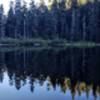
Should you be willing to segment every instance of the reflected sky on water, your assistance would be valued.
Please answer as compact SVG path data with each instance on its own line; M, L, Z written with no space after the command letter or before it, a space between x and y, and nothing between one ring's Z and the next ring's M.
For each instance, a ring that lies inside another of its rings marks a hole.
M35 89L34 88L34 92L31 92L29 87L30 87L28 83L29 83L29 80L27 80L27 85L23 86L20 90L18 90L13 86L9 86L9 79L7 75L7 72L6 74L5 72L4 77L5 75L4 80L2 84L0 84L0 100L21 100L19 99L28 100L34 100L32 99L37 100L67 100L65 99L70 100L72 100L73 97L72 96L71 90L70 89L66 89L68 90L64 93L62 92L60 86L59 88L58 84L55 91L51 86L49 91L47 88L47 86L49 82L47 79L43 84L43 86L40 85L37 79L34 85ZM78 92L79 91L77 91L74 96L74 99L77 100L87 100L87 96L86 92L82 92L80 96ZM97 97L95 97L93 96L93 92L94 91L90 90L88 96L88 100L92 100L97 99L95 100L100 100L100 95L98 94L97 93Z

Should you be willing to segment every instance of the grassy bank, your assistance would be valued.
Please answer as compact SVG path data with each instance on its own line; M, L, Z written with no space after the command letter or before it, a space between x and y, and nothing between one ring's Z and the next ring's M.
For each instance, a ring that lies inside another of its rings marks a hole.
M19 39L7 38L4 38L0 39L0 46L7 46L5 47L10 46L27 46L42 47L91 47L100 46L100 44L98 43L91 42L87 41L80 41L74 42L70 42L64 39L52 39L54 40L47 39L49 40L38 38L37 40L36 38L30 39Z

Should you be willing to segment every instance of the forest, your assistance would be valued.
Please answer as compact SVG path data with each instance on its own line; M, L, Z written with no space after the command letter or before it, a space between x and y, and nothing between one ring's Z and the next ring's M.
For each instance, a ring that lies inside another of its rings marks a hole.
M4 10L3 5L0 5L0 39L4 39L4 40L8 38L13 39L18 39L23 40L28 39L32 39L54 40L67 40L68 42L85 41L93 42L98 43L100 42L100 4L99 0L87 0L87 2L83 4L80 2L76 0L53 0L52 4L50 6L46 6L43 0L40 1L42 2L38 5L40 6L35 5L34 1L31 1L29 7L27 7L27 3L25 2L21 3L21 0L16 0L15 3L15 5L11 0L9 7L10 8L7 14L4 13Z

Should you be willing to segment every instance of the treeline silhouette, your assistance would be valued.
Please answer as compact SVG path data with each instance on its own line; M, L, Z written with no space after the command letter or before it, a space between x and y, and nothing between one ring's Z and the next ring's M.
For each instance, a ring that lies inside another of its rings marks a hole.
M50 49L51 50L29 51L22 50L15 52L17 51L9 52L5 52L1 51L0 54L0 82L3 82L4 76L4 74L6 71L9 78L9 82L11 86L14 85L18 90L22 87L27 84L27 78L30 82L29 81L30 86L30 90L33 92L35 88L36 80L38 80L38 82L40 85L40 86L44 85L45 81L47 81L50 83L46 86L49 91L51 86L55 91L57 87L57 85L61 87L62 92L66 92L69 87L70 91L71 89L72 95L75 95L76 91L81 95L82 91L86 91L88 95L89 91L93 90L94 95L96 96L98 92L100 95L100 81L99 77L100 63L99 59L100 57L100 53L98 48L79 48L81 49L75 48L67 48L69 49L59 51Z
M66 5L66 0L53 0L53 2L51 6L49 7L46 6L42 0L41 4L37 7L34 3L34 1L31 2L29 7L27 7L27 3L26 5L25 1L23 5L21 5L21 0L16 0L15 5L11 0L10 7L10 8L6 16L4 13L4 10L3 5L0 5L0 37L2 38L7 37L19 39L24 39L29 38L27 39L33 38L52 39L65 39L69 41L85 41L100 42L100 33L99 35L100 29L100 4L99 0L95 0L93 3L91 0L87 1L87 3L83 5L78 5L80 4L76 1L78 0L68 0L72 3L69 3L69 5Z

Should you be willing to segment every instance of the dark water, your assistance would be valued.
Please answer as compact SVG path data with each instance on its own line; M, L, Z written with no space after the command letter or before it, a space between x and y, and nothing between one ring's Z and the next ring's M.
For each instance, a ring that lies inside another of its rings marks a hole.
M69 48L65 49L61 49L63 50L57 49L53 49L33 50L27 50L21 49L23 50L4 51L0 51L0 100L100 100L100 48Z

